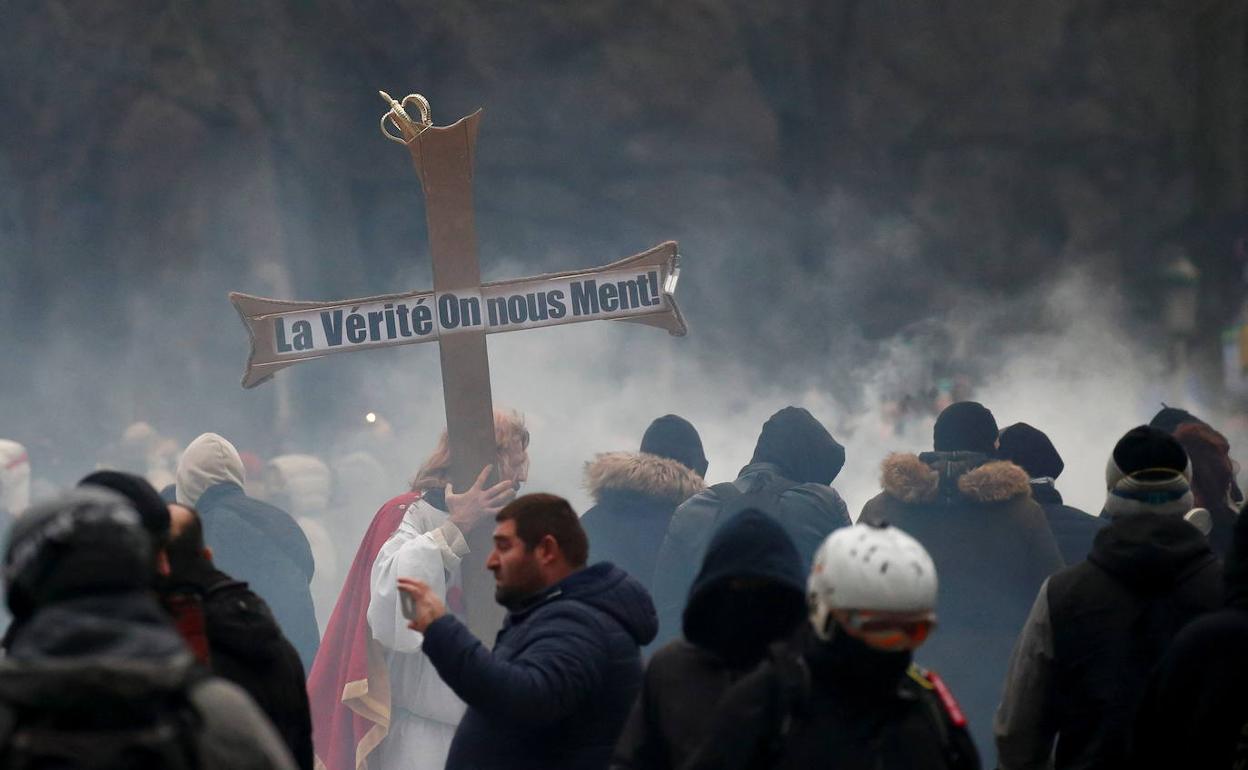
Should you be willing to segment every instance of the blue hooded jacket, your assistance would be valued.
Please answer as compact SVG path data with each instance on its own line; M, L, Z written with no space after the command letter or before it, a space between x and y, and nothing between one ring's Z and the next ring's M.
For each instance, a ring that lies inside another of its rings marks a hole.
M492 767L513 770L593 770L606 769L614 743L640 687L642 674L640 648L657 633L657 621L651 597L637 581L606 561L581 570L541 592L522 609L508 613L492 653L457 619L449 614L433 622L426 631L422 649L447 684L469 705L450 747L446 770L484 770Z

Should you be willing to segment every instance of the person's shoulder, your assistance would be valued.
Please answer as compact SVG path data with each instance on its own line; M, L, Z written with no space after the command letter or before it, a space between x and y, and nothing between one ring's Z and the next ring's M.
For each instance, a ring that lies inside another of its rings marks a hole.
M204 766L209 768L220 767L294 768L294 763L277 733L251 697L241 687L220 677L209 676L193 685L187 698L201 719L200 744L206 754Z
M971 738L966 716L953 694L938 673L913 663L902 678L901 691L904 697L912 698L922 707L928 718L934 725L941 744L940 748L948 767L979 770L978 753Z
M720 495L716 488L720 484L716 484L708 487L694 494L679 504L675 510L675 515L678 516L710 506L716 505L720 499ZM731 484L732 482L723 482Z
M647 669L661 675L666 675L670 673L679 673L692 664L702 664L713 658L711 654L682 638L678 638L662 646L650 658Z
M1248 649L1248 611L1232 608L1228 608L1202 615L1189 623L1175 637L1170 649L1176 654L1182 653L1200 656L1205 653L1230 649Z

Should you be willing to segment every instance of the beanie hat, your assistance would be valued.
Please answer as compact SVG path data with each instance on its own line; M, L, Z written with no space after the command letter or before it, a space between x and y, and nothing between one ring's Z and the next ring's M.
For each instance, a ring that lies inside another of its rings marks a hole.
M675 460L696 473L701 477L705 477L708 464L699 435L693 425L686 420L674 414L668 414L653 421L646 430L639 451Z
M942 452L967 451L993 455L999 431L995 419L990 411L978 402L965 401L952 404L943 410L937 419L934 428L934 450Z
M156 576L151 566L151 539L142 526L138 514L125 498L109 490L89 486L75 489L30 508L12 527L4 556L4 578L9 606L15 618L24 619L46 604L89 595L129 592L149 588Z
M1125 514L1148 513L1185 515L1193 508L1193 498L1190 486L1192 474L1190 462L1181 445L1165 431L1146 426L1139 426L1126 433L1115 447L1107 464L1106 475L1107 495L1104 514L1112 517Z
M139 515L142 525L148 532L155 544L162 545L168 540L171 523L167 505L155 488L144 478L135 474L116 471L97 471L85 477L78 483L78 487L95 486L107 488L125 497Z
M190 506L196 505L201 495L209 488L225 483L232 483L243 488L245 478L243 462L237 450L229 441L214 433L204 433L191 442L187 447L179 461L176 472L176 497L179 504Z
M997 457L1011 462L1023 468L1031 478L1046 478L1055 479L1060 476L1064 468L1064 463L1056 449L1046 434L1030 425L1021 422L1010 426L1000 432Z
M1174 433L1180 425L1192 423L1206 424L1204 421L1184 409L1168 406L1163 403L1162 408L1150 421L1148 425L1170 434Z

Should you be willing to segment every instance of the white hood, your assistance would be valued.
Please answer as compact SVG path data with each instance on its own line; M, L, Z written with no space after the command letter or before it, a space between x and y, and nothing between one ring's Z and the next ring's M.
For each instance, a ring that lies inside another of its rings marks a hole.
M29 506L31 490L31 470L28 455L24 446L15 441L0 439L0 511L4 511L14 516L18 515Z
M242 461L236 449L229 441L214 433L204 433L189 444L179 461L176 472L176 499L179 504L194 506L204 492L211 487L223 483L233 483L242 487L245 479Z

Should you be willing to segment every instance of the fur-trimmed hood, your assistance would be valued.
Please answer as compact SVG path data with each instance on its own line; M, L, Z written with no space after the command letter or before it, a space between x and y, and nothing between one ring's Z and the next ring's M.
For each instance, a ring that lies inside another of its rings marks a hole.
M596 455L594 459L586 463L584 472L585 486L595 501L600 501L602 494L608 491L623 491L640 493L676 502L682 502L705 488L704 480L694 471L675 460L640 452L611 452Z
M949 501L959 498L976 503L999 503L1031 495L1028 473L1009 461L992 461L985 455L968 452L928 452L921 455L906 453L895 453L888 456L882 466L881 483L885 493L901 502L910 504L931 503L942 498Z

